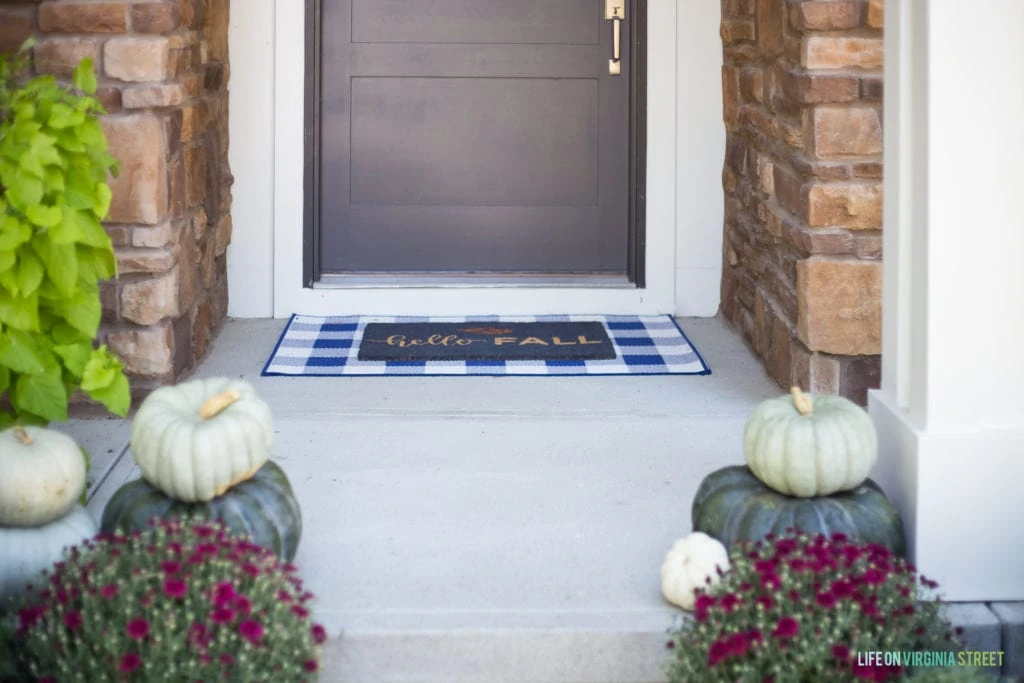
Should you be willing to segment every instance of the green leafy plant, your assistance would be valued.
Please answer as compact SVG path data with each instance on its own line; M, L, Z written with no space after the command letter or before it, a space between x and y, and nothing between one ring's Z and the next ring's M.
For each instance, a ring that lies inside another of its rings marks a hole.
M111 196L106 174L118 172L117 161L110 155L99 117L105 111L94 96L97 86L91 60L85 60L73 71L74 90L48 75L22 80L31 43L27 43L15 57L0 57L0 395L6 394L11 409L0 412L0 430L13 423L38 424L66 420L69 398L79 389L117 415L126 416L130 403L129 386L120 361L104 347L94 348L102 311L98 283L117 275L112 242L100 223L109 211Z
M878 663L857 654L884 651L952 651L960 649L946 619L940 613L940 601L924 599L923 588L934 589L938 584L916 574L915 568L879 544L859 545L840 535L787 534L778 538L771 535L764 541L742 543L731 553L731 567L710 591L698 590L693 619L674 630L670 646L669 680L673 682L736 681L815 683L819 681L899 680L908 673L903 666Z
M232 535L225 527L200 521L177 519L152 523L145 531L124 535L102 535L67 553L66 558L36 585L17 614L16 630L9 643L16 669L30 681L158 681L188 683L195 681L298 681L314 679L319 668L320 650L327 637L323 627L310 621L310 594L305 589L294 565L282 564L274 554L245 537Z

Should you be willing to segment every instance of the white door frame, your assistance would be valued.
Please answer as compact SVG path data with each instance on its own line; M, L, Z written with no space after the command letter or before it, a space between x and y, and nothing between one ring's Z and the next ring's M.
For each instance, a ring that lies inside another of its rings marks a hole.
M649 148L647 166L646 288L581 288L449 287L311 289L302 287L303 241L304 163L305 3L292 0L276 4L275 108L274 315L279 317L293 313L316 314L427 314L438 315L580 313L670 313L674 310L675 196L675 106L649 108L648 138L659 143ZM670 103L675 103L675 3L650 3L649 65L648 88Z
M247 0L244 11L231 12L229 42L232 71L229 87L230 163L234 178L232 215L235 228L228 255L229 315L245 318L286 317L293 313L414 313L428 314L584 312L665 313L699 316L714 316L719 308L724 201L720 172L725 146L725 129L722 121L720 7L714 0L649 2L646 215L646 289L465 288L312 290L301 288L303 199L305 34L304 3L300 0Z

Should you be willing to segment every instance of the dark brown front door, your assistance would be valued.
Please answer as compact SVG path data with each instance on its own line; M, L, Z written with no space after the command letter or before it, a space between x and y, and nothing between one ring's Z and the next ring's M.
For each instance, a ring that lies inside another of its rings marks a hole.
M444 274L455 273L628 275L630 268L630 26L633 1L627 4L627 23L621 23L621 75L609 74L615 22L605 20L605 0L319 0L319 139L317 220L312 248L315 275L390 273Z

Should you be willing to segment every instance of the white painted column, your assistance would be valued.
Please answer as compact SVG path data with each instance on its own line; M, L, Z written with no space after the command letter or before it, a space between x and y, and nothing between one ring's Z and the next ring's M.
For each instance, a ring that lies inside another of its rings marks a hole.
M885 22L885 242L882 388L869 396L869 409L879 429L882 450L874 476L904 515L913 560L921 572L939 581L945 598L953 601L1024 600L1024 230L1024 88L1024 3L1004 0L975 0L967 10L960 0L887 0Z

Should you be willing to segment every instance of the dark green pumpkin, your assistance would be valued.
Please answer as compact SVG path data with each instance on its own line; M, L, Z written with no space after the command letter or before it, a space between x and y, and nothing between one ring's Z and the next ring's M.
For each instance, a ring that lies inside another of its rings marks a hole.
M101 531L108 533L144 530L152 518L169 519L173 517L198 516L212 520L219 520L236 533L250 535L255 543L270 549L286 561L294 559L300 540L302 525L300 508L285 473L273 461L268 461L252 478L231 488L224 494L204 503L185 503L171 498L142 479L137 479L122 486L107 503L101 520Z
M823 497L805 498L792 497L776 492L758 480L746 466L731 466L713 472L703 480L693 501L692 516L694 531L701 531L717 539L730 549L738 542L762 540L768 533L780 534L791 528L814 534L821 533L827 535L841 533L862 543L878 543L901 556L905 555L905 541L903 525L899 514L876 483L869 479L856 489Z

